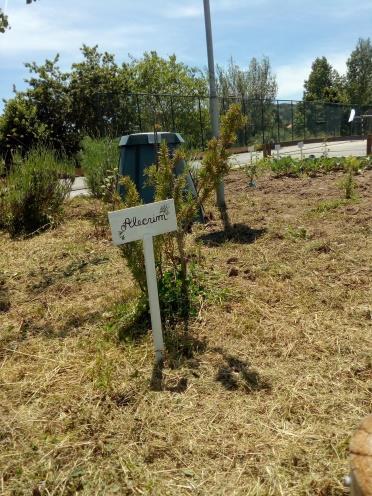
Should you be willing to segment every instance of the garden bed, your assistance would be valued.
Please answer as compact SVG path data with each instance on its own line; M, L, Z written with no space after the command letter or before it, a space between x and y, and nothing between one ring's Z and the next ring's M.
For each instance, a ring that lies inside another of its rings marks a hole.
M348 441L359 420L371 411L371 345L372 171L368 170L356 177L358 199L344 201L337 184L343 173L333 173L318 177L260 177L256 188L251 188L243 171L232 171L226 183L227 198L236 234L228 239L220 233L221 227L217 220L196 228L192 236L199 240L206 282L212 294L201 303L199 314L190 322L191 354L167 361L163 370L154 370L151 333L120 335L123 305L136 297L136 290L117 248L111 245L108 231L92 223L99 210L99 201L77 197L66 205L65 221L59 227L36 236L16 240L0 232L0 491L4 494L140 494L179 495L198 494L320 496L344 494L343 477L348 471Z

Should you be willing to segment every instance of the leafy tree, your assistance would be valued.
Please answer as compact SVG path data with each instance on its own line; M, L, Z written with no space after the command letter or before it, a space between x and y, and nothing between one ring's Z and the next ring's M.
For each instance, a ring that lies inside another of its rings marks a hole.
M59 59L58 55L52 60L46 60L44 64L39 66L34 62L25 64L32 76L27 80L29 87L25 93L27 98L36 108L38 121L44 125L47 130L46 140L48 145L54 149L62 152L68 156L74 156L79 149L80 135L73 118L71 98L69 88L69 74L61 71L57 64Z
M294 113L294 132L296 137L309 136L314 136L325 137L331 133L333 134L335 128L339 128L339 124L341 118L338 110L343 111L338 108L323 103L347 103L347 98L345 87L345 79L342 75L341 77L328 61L326 57L322 57L318 57L313 61L308 79L304 83L304 87L303 102L297 104Z
M328 61L325 56L316 58L312 65L311 71L309 77L304 84L304 101L322 101L335 103L339 103L345 101L344 88L344 83L343 79Z
M252 58L249 65L247 76L247 89L248 87L247 95L249 99L270 101L276 98L278 88L275 75L272 74L271 65L268 57L262 57L264 58L260 61L255 58Z
M201 71L178 61L174 54L167 59L160 57L154 50L152 52L145 52L141 59L133 59L130 67L133 91L145 94L138 97L138 103L142 111L142 119L141 128L148 130L153 130L155 125L164 130L178 130L186 137L189 143L196 146L200 146L200 118L202 119L204 128L208 127L209 122L208 105L208 99L201 98L208 93L207 81ZM181 95L172 99L171 95ZM197 105L199 96L200 109Z
M8 17L5 14L1 8L0 11L0 33L4 33L9 27Z
M360 38L355 48L347 61L347 91L350 102L362 105L367 105L372 103L372 46L370 38L364 39Z
M225 69L218 65L216 69L217 75L217 86L219 95L223 97L223 98L227 98L231 96L243 98L243 97L247 97L248 90L247 83L247 71L242 70L234 61L231 56L227 69Z
M114 55L107 53L100 53L97 46L89 47L84 45L81 50L84 57L83 61L72 66L70 87L74 117L78 128L91 136L115 136L140 130L145 131L153 130L155 125L165 130L178 129L189 136L199 132L199 111L195 106L195 99L185 96L205 94L206 84L200 71L177 61L176 56L171 56L167 59L161 57L155 52L145 53L141 59L132 59L130 63L119 66L115 61ZM169 94L183 95L173 100Z
M262 57L264 58L260 61L253 57L250 62L247 70L241 69L231 58L227 69L225 70L217 65L217 73L219 95L225 98L232 97L236 97L245 98L249 100L260 100L271 101L276 98L278 86L277 88L276 76L272 73L270 61L268 57Z
M28 87L23 93L17 93L15 100L6 105L7 110L2 117L0 141L0 153L11 157L7 150L22 146L24 153L41 138L39 131L43 130L42 137L44 143L71 156L77 153L82 135L94 137L115 137L119 135L139 131L151 131L155 126L167 130L178 130L186 137L189 143L200 144L200 117L206 129L208 121L208 109L201 100L200 106L196 105L195 95L206 94L206 82L200 72L177 61L175 55L165 59L158 56L155 52L147 53L139 60L132 59L130 63L117 65L114 55L106 52L100 53L97 46L91 47L84 45L81 49L83 57L81 62L73 64L70 72L62 72L58 66L58 55L52 60L46 60L44 64L26 63L31 75L27 81ZM173 99L169 96L156 96L150 93L164 93L164 87L167 92L183 96ZM135 95L144 92L152 95L148 96ZM194 95L191 99L187 95Z
M7 101L5 105L3 114L0 118L0 155L3 157L8 169L12 161L13 154L17 151L23 153L32 147L33 144L43 141L47 134L47 130L45 124L41 123L38 117L36 106L28 99L24 93L17 93L15 97Z
M219 95L222 97L222 110L225 111L232 100L239 100L242 104L242 112L247 115L251 128L252 135L261 135L263 129L272 128L275 121L275 108L271 102L276 98L278 89L276 77L272 72L270 61L268 57L263 57L261 61L253 57L250 62L247 70L241 69L231 58L228 66L226 70L217 66L217 81Z
M116 136L137 131L152 131L155 125L166 130L177 129L192 143L199 145L200 129L200 117L204 120L205 125L208 121L208 108L201 105L198 109L195 98L181 97L173 100L170 96L137 96L130 93L138 93L167 92L185 95L198 95L205 93L206 83L203 77L196 70L178 62L174 55L165 60L154 52L147 54L140 60L133 60L128 64L117 65L113 55L106 52L100 53L97 46L89 47L84 45L81 50L84 58L81 62L73 64L70 72L62 72L58 66L58 55L52 60L47 60L41 66L31 62L26 65L32 75L27 79L28 87L23 93L17 93L17 100L9 104L9 110L2 116L2 126L7 132L0 135L0 149L7 150L21 144L26 152L32 140L36 140L39 134L35 132L35 119L43 128L43 141L57 150L61 150L69 156L75 155L79 148L79 141L84 134L94 137ZM27 126L27 115L31 120ZM19 139L26 136L30 139Z
M155 50L150 52L145 52L142 59L132 59L132 66L133 88L138 92L153 94L160 94L164 93L171 94L196 95L202 95L206 93L207 87L204 79L200 70L177 61L176 55L172 55L167 59L160 57Z
M68 85L69 75L60 71L57 65L58 55L52 60L46 60L44 64L40 66L33 62L25 64L32 76L26 81L30 86L23 92L16 92L15 98L6 101L4 112L0 120L0 152L10 165L13 152L17 150L24 154L31 148L40 143L53 149L58 153L69 156L75 156L78 150L81 137L75 125L71 111L71 102Z
M102 137L106 135L116 136L124 129L129 129L133 118L133 110L124 97L131 89L131 82L127 65L118 66L113 55L106 52L102 53L98 52L98 46L90 47L84 45L81 49L83 56L83 61L73 64L70 76L69 87L74 122L79 131L92 136Z

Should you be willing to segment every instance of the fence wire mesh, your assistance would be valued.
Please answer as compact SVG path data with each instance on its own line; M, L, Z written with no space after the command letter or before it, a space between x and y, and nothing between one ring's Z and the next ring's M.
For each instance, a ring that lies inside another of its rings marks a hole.
M139 132L150 132L154 129L181 133L189 148L204 149L207 141L211 136L208 96L191 95L145 94L99 94L92 103L92 111L90 116L83 116L82 128L88 121L87 132L99 136L117 136ZM332 137L354 136L364 136L372 131L372 119L357 119L348 124L350 112L353 107L356 111L356 115L372 114L372 106L362 106L288 100L252 100L242 97L221 98L219 100L220 113L224 114L232 103L240 103L242 112L249 118L245 127L239 134L236 146L249 146L255 144L289 142L316 138L320 140Z

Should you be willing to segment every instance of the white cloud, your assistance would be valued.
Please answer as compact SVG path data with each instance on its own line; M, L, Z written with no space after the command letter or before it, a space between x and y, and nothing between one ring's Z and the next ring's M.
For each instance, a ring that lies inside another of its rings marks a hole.
M247 10L247 6L250 9L263 6L271 0L249 0L249 6L247 0L215 0L211 6L214 11L214 5L216 10L228 10L241 8L242 9ZM239 15L239 11L236 11L237 15Z
M304 81L308 78L311 70L311 66L317 55L314 55L314 57L288 64L281 65L275 68L278 84L278 97L281 99L297 99L302 98ZM344 74L346 71L346 61L349 55L348 53L344 52L340 53L331 53L326 56L328 61L340 74Z
M278 86L278 97L282 99L299 99L302 95L304 79L308 76L311 64L296 63L298 64L288 64L279 66L276 71Z
M167 5L169 7L163 10L163 15L168 18L203 18L204 12L203 4L202 0L198 0L197 2L194 1L189 3L185 2L181 5L175 6L173 2ZM214 0L210 2L211 15L213 17L215 13L226 12L236 10L238 14L239 10L236 9L247 7L246 0ZM250 8L266 4L269 0L250 0Z
M84 30L64 27L57 22L55 22L46 15L37 15L30 10L17 10L8 14L11 21L11 29L7 32L6 36L2 36L0 40L0 52L1 54L10 56L18 52L25 53L50 50L57 51L61 49L68 50L77 45L85 34Z
M201 4L200 5L194 4L189 4L191 5L177 6L174 7L170 6L169 10L165 13L165 17L176 19L183 18L200 18L203 14L203 8Z
M327 58L329 62L333 67L335 69L342 75L346 73L346 62L350 55L350 52L345 52L343 53L331 53Z
M357 18L361 16L367 16L372 14L372 2L369 0L358 0L358 2L348 2L340 8L332 9L332 16L336 19L346 19Z
M61 55L60 65L64 71L69 68L70 64L80 58L79 49L83 43L90 45L99 44L99 49L115 53L118 61L124 61L128 52L138 57L146 50L156 49L163 56L175 52L180 60L203 67L206 62L206 54L202 0L161 0L161 8L155 7L147 0L107 0L103 2L89 0L39 1L26 6L25 0L8 0L8 12L12 29L0 37L0 98L8 93L13 82L18 84L25 71L21 62L34 60L39 63L47 57L52 58L58 51ZM366 22L368 10L372 7L372 0L360 0L354 5L348 0L311 1L286 0L279 12L275 0L210 0L211 5L216 61L225 63L232 54L235 60L245 66L253 55L260 57L262 53L268 54L277 73L280 98L302 98L304 80L308 77L315 56L325 55L333 66L341 73L345 73L345 62L358 35L370 34ZM346 39L350 22L335 21L337 11L348 12L358 30L357 35L352 34ZM294 16L306 17L306 24L293 22ZM311 14L314 10L320 23L315 23ZM305 28L311 26L311 38ZM361 22L355 23L355 15L360 17ZM329 23L332 29L326 29L324 25ZM347 47L349 53L339 53ZM284 64L275 63L275 58ZM364 15L359 15L363 9Z
M90 45L99 44L101 49L108 50L120 48L129 51L142 47L147 38L153 35L155 31L151 24L138 23L124 24L117 22L114 26L99 24L99 18L97 14L96 25L92 24L92 18L89 19L89 14L82 10L74 12L70 10L65 11L59 7L47 8L44 4L42 9L26 8L9 9L8 13L11 21L11 28L5 35L0 37L0 54L4 57L10 58L20 53L23 57L28 58L29 54L61 52L65 55L76 54L83 43Z

